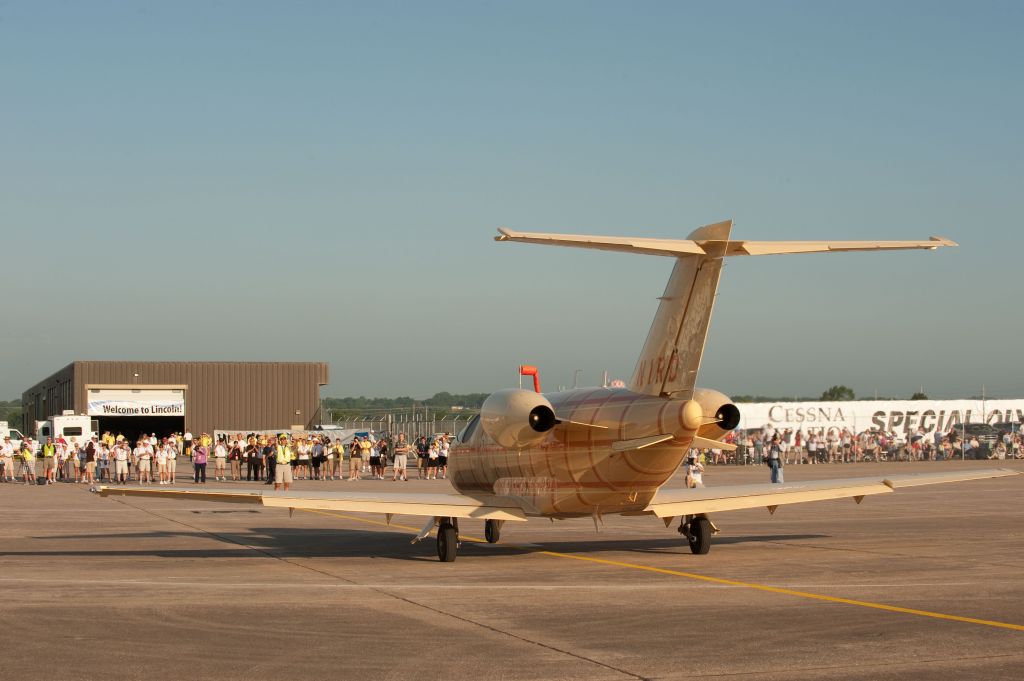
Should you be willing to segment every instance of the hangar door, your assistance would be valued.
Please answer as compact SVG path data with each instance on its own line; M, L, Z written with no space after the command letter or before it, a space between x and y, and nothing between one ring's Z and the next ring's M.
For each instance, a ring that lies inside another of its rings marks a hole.
M143 434L163 437L175 432L183 432L185 415L185 392L183 388L154 387L139 386L130 388L88 388L87 393L87 413L98 420L100 433L108 431L116 435L121 434L133 441Z

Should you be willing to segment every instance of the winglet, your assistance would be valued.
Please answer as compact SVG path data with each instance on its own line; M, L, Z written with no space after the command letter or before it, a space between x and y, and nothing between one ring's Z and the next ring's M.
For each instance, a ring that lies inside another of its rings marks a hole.
M958 247L959 244L947 238L939 236L933 236L929 237L930 241L936 242L936 245L931 249L934 250L941 246L950 247Z

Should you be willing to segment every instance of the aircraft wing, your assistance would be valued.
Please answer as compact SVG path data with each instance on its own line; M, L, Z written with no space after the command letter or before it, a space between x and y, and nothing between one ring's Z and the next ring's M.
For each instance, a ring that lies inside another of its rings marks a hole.
M822 480L776 484L771 483L687 489L660 489L645 510L663 518L762 507L773 513L779 505L853 497L859 504L864 496L894 492L899 488L1018 475L1018 471L1007 469L949 471L947 472Z
M167 488L159 489L140 487L99 486L96 491L102 496L132 496L259 505L267 507L295 509L310 509L407 515L525 521L526 516L521 506L511 499L484 495L473 497L457 494L431 493L386 493L351 491L264 491L248 489L216 489L202 490Z

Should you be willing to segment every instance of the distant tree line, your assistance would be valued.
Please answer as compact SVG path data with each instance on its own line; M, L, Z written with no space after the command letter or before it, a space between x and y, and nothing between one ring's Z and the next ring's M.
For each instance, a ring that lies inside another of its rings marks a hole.
M22 408L20 399L18 400L4 401L0 401L0 421L7 421L10 427L23 431L22 414Z
M888 396L857 397L852 389L844 385L835 385L824 391L820 397L775 397L756 395L737 395L733 396L734 401L744 403L767 402L796 402L819 401L831 402L838 401L873 400L893 400L901 398ZM909 399L914 400L928 400L929 398L924 392L915 391Z
M454 394L447 392L439 392L428 399L416 399L406 396L392 398L370 397L323 398L323 409L333 415L335 419L346 418L359 418L375 414L394 412L410 412L417 409L427 409L439 415L466 410L478 410L489 393ZM845 385L835 385L827 389L818 397L800 396L733 395L735 402L795 402L818 401L843 401L881 399L898 399L884 396L857 398L854 391ZM915 392L910 400L925 400L929 398L922 392Z
M439 392L429 398L420 399L404 396L394 398L366 397L323 398L322 403L324 411L332 414L335 419L347 417L358 418L375 413L401 412L410 412L417 409L429 410L433 413L442 414L465 410L478 410L489 393L454 394L447 392Z

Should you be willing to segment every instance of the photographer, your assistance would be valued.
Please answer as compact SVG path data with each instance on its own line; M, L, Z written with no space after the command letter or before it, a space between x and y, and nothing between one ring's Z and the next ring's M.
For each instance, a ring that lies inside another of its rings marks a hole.
M702 477L705 469L704 466L700 461L696 450L690 450L684 471L684 480L687 488L703 488L704 486Z
M766 459L771 472L771 483L783 483L781 450L779 442L778 434L772 436L770 443L767 449L767 455Z

